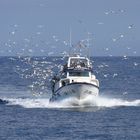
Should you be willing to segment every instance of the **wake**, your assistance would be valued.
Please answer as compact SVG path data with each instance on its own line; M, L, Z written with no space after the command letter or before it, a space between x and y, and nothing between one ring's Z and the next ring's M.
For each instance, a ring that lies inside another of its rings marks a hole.
M140 99L134 100L129 101L129 100L118 99L114 98L100 97L96 97L88 96L88 97L82 100L79 100L75 98L70 98L66 99L56 102L49 102L49 98L32 99L30 98L6 98L0 99L1 103L8 105L17 105L21 106L25 108L67 108L84 107L104 107L109 108L113 107L126 106L140 106Z

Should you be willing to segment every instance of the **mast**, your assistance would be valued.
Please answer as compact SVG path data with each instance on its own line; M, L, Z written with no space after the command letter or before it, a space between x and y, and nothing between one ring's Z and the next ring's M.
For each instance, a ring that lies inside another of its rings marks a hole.
M69 36L69 57L70 55L70 51L72 47L72 34L71 29L70 27Z
M93 33L88 32L87 35L88 33L87 40L87 56L90 60L90 46L93 44L90 44L90 42L92 39L91 40L90 35Z

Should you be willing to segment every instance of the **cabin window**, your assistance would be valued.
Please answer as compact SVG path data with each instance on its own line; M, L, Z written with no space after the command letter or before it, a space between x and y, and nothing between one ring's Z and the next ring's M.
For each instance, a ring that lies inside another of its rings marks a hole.
M76 76L79 77L89 77L89 72L69 72L69 76L76 77Z

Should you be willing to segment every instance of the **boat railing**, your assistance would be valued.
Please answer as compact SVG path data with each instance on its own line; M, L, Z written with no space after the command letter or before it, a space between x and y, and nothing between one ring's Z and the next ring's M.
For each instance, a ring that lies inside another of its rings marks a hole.
M63 70L64 72L74 70L78 70L81 71L79 70L83 71L87 71L85 70L90 71L92 71L92 67L64 67Z

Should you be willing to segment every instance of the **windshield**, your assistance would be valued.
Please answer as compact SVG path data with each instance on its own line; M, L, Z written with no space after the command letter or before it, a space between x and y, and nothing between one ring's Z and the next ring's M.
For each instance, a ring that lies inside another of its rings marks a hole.
M69 72L69 76L73 76L84 77L89 77L89 72Z

